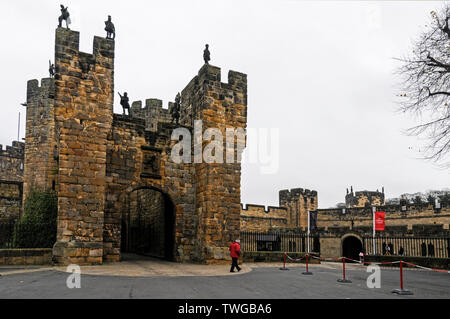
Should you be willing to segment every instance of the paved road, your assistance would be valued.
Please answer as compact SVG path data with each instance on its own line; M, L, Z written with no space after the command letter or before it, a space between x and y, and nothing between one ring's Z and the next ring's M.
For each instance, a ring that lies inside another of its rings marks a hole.
M302 275L304 267L294 267L287 271L282 271L277 267L258 267L247 273L232 276L148 277L134 277L91 275L81 275L81 289L67 289L66 280L69 274L55 270L48 270L0 276L0 298L158 298L167 299L177 298L186 299L197 298L201 299L242 298L259 299L272 298L276 299L295 298L407 298L450 298L450 274L411 270L405 271L405 287L414 292L414 296L398 296L390 292L394 289L399 288L399 269L382 269L381 279L382 285L380 289L370 289L365 285L368 274L363 267L349 267L348 276L354 283L348 284L338 283L337 279L342 276L339 265L334 265L313 265L311 268L314 274L310 276Z

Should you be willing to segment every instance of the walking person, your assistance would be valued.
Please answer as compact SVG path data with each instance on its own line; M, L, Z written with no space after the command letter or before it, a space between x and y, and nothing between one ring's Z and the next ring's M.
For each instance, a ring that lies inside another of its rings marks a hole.
M238 273L241 269L238 265L238 259L240 256L240 240L236 240L230 245L229 249L230 251L230 255L232 259L232 263L231 267L230 272L234 272L235 267L238 271Z

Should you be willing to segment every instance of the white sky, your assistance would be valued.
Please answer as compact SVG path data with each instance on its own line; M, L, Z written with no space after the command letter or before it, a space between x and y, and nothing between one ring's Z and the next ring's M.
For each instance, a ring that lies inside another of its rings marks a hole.
M163 99L165 108L197 73L203 63L202 56L205 42L210 45L212 64L222 68L222 80L226 82L226 75L230 69L248 74L248 126L254 128L280 128L280 169L276 175L262 175L257 164L244 164L242 170L242 202L278 206L278 190L299 187L313 189L319 192L319 207L326 208L344 201L345 189L351 185L357 190L375 190L385 186L386 197L394 197L404 193L449 187L449 170L442 170L429 163L419 159L421 140L406 136L401 132L414 124L413 120L396 112L397 79L393 73L397 62L391 58L404 56L411 49L411 42L429 21L429 12L440 8L443 2L409 1L347 1L173 1L1 0L0 5L1 71L0 144L7 145L17 138L17 113L22 112L21 138L24 137L24 108L19 105L26 101L26 80L48 76L48 59L54 60L54 33L61 3L69 6L72 22L71 29L81 32L81 51L92 52L93 35L105 36L104 23L108 14L112 16L117 31L116 44L115 79L116 91L128 91L131 100ZM115 111L120 114L121 108L116 99Z

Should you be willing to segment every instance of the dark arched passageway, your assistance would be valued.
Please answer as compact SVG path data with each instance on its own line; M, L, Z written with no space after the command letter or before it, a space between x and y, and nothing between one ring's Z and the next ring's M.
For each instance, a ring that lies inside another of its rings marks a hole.
M353 236L349 236L345 238L344 239L342 243L342 249L343 257L345 257L350 258L355 260L359 260L359 253L363 251L363 248L362 243L357 237Z
M132 253L161 258L168 260L174 260L175 240L174 241L175 232L175 206L168 195L155 188L143 187L135 190L130 193L128 199L128 209L122 218L121 243L121 252L126 253Z

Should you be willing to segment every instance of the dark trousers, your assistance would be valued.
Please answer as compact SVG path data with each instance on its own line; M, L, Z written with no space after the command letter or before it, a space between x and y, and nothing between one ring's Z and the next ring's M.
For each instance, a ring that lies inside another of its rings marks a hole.
M238 258L232 258L232 263L231 270L229 271L233 272L235 268L236 268L239 272L241 268L238 265Z

